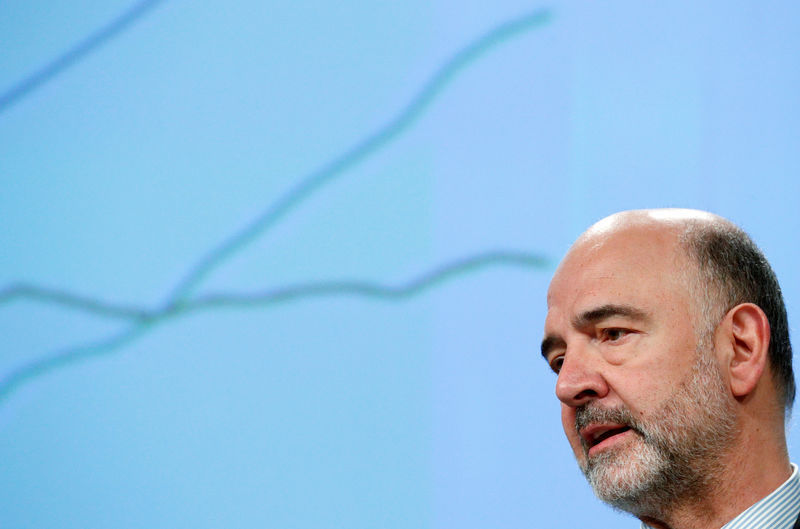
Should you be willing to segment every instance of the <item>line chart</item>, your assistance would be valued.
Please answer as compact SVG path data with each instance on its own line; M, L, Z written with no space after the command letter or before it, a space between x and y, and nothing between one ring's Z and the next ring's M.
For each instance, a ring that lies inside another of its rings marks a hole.
M308 281L256 292L235 294L229 293L206 294L181 303L159 309L111 303L59 290L31 285L15 285L0 293L0 304L18 298L60 307L96 316L135 322L153 321L187 312L225 306L267 305L308 298L345 295L377 299L398 299L408 297L433 287L451 278L490 266L519 266L531 268L544 268L550 264L545 257L520 251L491 251L473 255L436 268L407 283L395 286L355 279L349 280Z
M394 285L355 280L335 280L299 283L258 292L238 294L234 293L210 294L154 312L148 313L142 309L143 316L132 317L133 324L126 329L101 340L84 345L57 350L50 354L21 365L0 379L0 403L23 384L58 369L92 358L110 354L133 342L158 325L172 319L203 311L222 308L237 309L261 308L293 302L334 297L346 297L388 301L400 301L413 298L456 278L477 273L485 269L502 267L535 270L546 269L553 264L545 256L519 251L491 251L470 256L450 262L421 274L406 282ZM71 308L88 311L97 315L107 315L103 312L115 308L98 305L88 305L81 302L71 304L68 297L61 296L55 299ZM48 300L45 293L41 299Z
M32 284L22 283L17 283L8 286L0 291L0 305L17 300L26 300L59 306L107 318L117 318L126 320L139 319L146 319L152 311L144 308L112 302L106 302L99 299L54 288L50 288Z
M165 303L169 305L185 298L215 269L261 235L278 221L325 184L356 165L394 140L414 124L454 77L488 51L509 40L541 27L550 22L552 15L549 9L541 9L502 23L459 50L434 73L404 108L375 132L366 136L349 149L303 178L244 227L227 238L200 259L178 283Z
M263 234L279 220L309 198L325 184L384 147L415 123L430 105L456 75L491 49L511 39L550 22L553 13L548 9L540 9L502 23L457 51L429 77L409 103L375 132L366 136L354 146L303 178L241 229L231 234L205 255L181 278L166 301L165 306L178 303L186 298L211 272ZM109 316L115 314L119 317L135 316L139 309L118 304L108 304L95 299L35 285L16 283L0 289L0 305L20 297L47 299L57 304L82 305L89 311L94 307ZM98 33L109 33L111 27L123 28L162 0L149 0L134 7ZM0 112L2 108L2 96L0 96Z
M548 24L552 16L549 9L540 9L502 23L458 50L433 73L405 106L382 126L364 137L353 146L304 177L242 228L228 236L199 259L178 282L160 306L152 308L107 301L62 290L23 283L13 283L0 290L0 305L25 300L53 305L99 317L120 319L130 323L129 327L108 337L86 344L59 349L21 365L0 378L0 401L4 400L23 384L46 374L81 361L115 352L139 338L156 326L184 315L211 309L263 307L322 297L355 297L378 301L401 301L423 293L452 279L490 267L513 267L529 269L543 269L551 265L545 257L521 251L488 251L460 259L433 269L399 285L389 285L359 280L335 280L287 285L259 292L214 294L192 297L194 292L211 273L262 235L325 185L388 145L412 127L457 75L491 50L506 42ZM129 25L162 0L142 2L53 62L45 75L25 90L33 89ZM1 112L6 100L0 99Z
M4 111L35 90L84 58L90 53L106 43L132 25L165 0L144 0L135 4L105 25L89 35L29 75L25 77L0 94L0 114Z

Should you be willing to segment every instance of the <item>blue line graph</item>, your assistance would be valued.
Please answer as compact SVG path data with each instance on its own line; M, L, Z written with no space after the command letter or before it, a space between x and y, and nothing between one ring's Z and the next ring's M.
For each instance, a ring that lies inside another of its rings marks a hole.
M55 370L86 360L112 353L142 337L156 326L170 320L203 311L224 309L250 309L314 299L337 297L351 297L390 302L402 301L422 294L460 276L471 275L490 268L516 268L526 270L542 270L551 267L552 263L544 256L518 251L492 251L471 256L451 262L420 275L404 283L392 285L355 280L345 280L310 282L284 286L260 292L208 294L190 301L150 313L143 310L131 318L134 323L126 329L96 342L60 350L22 365L0 378L0 402L5 399L23 384ZM115 308L104 306L88 306L82 303L72 304L68 298L60 297L57 302L98 315L106 315L106 311ZM41 300L52 303L45 295Z
M324 185L354 167L404 133L418 120L449 83L462 71L490 50L513 38L521 36L550 22L552 15L550 10L542 9L513 19L497 26L458 51L435 72L402 110L374 133L368 135L351 148L325 164L319 169L300 179L299 183L289 190L244 227L223 241L199 260L179 282L166 301L167 305L181 301L191 294L209 274L258 237Z
M135 23L165 0L145 0L135 4L104 26L88 36L31 74L0 94L0 114L4 111L70 67L74 65L93 51L105 44Z
M15 285L0 292L0 304L10 302L16 299L23 299L85 313L94 316L133 322L151 322L181 314L225 306L262 306L315 297L350 296L389 300L401 299L419 294L451 278L477 271L488 266L509 266L534 268L546 268L550 263L545 257L521 251L492 251L476 254L444 265L399 286L393 286L356 279L348 280L311 281L260 291L236 294L232 293L205 294L186 301L157 309L108 302L59 290L32 285Z
M128 320L147 320L153 311L140 307L112 302L108 302L95 298L65 291L60 289L44 287L39 285L23 283L17 283L6 287L0 291L0 305L19 300L26 300L63 307L91 314L95 316Z
M0 290L0 304L27 299L88 313L94 316L117 318L133 323L125 330L91 343L60 349L19 366L0 379L0 401L4 400L22 385L43 375L87 359L112 353L131 343L158 325L178 317L199 311L232 307L237 308L260 307L320 297L344 296L387 301L400 301L423 293L449 280L487 268L499 266L539 270L549 267L549 262L545 257L521 251L487 251L443 265L400 285L386 285L357 280L310 282L279 287L267 291L241 294L223 293L192 297L193 293L211 273L258 238L322 187L388 145L410 129L457 75L489 51L503 43L548 24L552 15L548 9L541 9L502 23L459 50L434 73L404 108L375 132L366 136L354 146L303 178L244 227L228 237L197 261L180 280L161 306L154 309L106 301L61 290L16 282ZM158 2L143 2L107 28L84 41L99 43L98 34L107 39ZM81 56L76 55L49 75L53 75ZM84 46L82 54L92 49Z

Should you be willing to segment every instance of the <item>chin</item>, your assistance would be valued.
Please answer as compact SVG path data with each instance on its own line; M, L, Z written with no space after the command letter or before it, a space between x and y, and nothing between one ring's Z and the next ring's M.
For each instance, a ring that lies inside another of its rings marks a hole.
M622 447L617 447L589 457L585 454L579 463L588 481L598 498L616 508L637 515L653 514L654 507L651 500L656 496L660 496L657 491L664 486L664 470L668 465L659 452L641 441Z

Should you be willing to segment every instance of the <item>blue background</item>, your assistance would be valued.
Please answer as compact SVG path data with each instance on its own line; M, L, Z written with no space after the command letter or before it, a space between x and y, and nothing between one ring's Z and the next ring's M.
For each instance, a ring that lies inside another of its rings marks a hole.
M223 527L336 528L637 527L637 522L596 502L580 474L561 431L554 379L539 355L547 285L555 265L577 235L595 220L620 209L666 206L697 207L729 217L750 232L770 259L783 285L794 335L800 320L798 261L800 138L800 5L795 2L560 2L533 4L517 1L341 2L5 1L0 9L0 527ZM797 458L800 429L790 422L790 450ZM297 287L294 297L273 296L286 287ZM190 275L203 261L213 263L201 275Z

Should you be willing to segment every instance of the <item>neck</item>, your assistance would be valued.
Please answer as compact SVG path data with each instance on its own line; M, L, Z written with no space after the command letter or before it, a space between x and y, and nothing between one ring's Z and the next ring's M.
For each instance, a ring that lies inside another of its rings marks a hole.
M721 460L720 472L709 484L706 492L678 502L656 516L643 515L639 518L648 525L656 529L718 529L748 508L771 493L790 477L791 471L782 424L780 434L762 429L741 430L750 434L740 434Z

